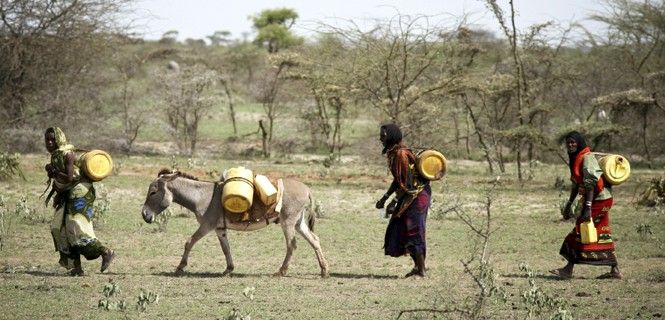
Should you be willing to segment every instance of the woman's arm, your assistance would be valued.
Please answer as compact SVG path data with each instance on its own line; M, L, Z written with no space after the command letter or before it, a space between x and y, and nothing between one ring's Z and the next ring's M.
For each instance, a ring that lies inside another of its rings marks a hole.
M591 188L590 189L586 191L585 198L584 196L585 201L583 205L582 214L582 219L587 220L591 219L591 215L592 211L591 212L592 203L594 196L594 190L595 189Z
M379 201L377 201L376 206L377 209L382 209L385 205L385 203L390 196L396 191L399 185L399 184L394 178L393 181L387 191Z
M58 171L55 167L51 166L52 170L49 174L49 177L58 179L66 182L70 182L74 180L74 164L76 157L73 151L66 154L65 165L65 171Z
M569 198L564 208L564 212L563 212L565 220L566 219L568 219L573 216L572 207L573 202L577 196L578 192L578 187L576 183L572 183L571 189L570 191Z

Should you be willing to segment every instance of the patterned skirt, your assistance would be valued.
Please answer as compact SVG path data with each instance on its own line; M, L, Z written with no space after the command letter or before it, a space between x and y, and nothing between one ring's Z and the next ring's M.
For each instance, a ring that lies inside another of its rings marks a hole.
M384 241L384 253L393 257L398 257L408 253L413 254L421 254L426 255L426 220L430 203L431 193L431 188L428 184L424 188L410 204L400 217L394 215L390 220L386 230Z
M593 221L598 234L598 243L583 244L581 241L580 230L580 224L584 221L580 218L577 219L575 227L565 238L560 250L560 254L568 261L575 264L606 265L617 265L617 260L614 252L615 246L611 236L611 229L609 223L609 211L613 204L613 198L608 199L593 201L591 209Z
M56 197L56 211L50 227L56 250L65 255L70 256L74 255L79 252L83 248L91 245L96 247L99 246L93 227L92 221L93 215L93 206L95 198L95 190L91 183L79 183L71 190L67 192L63 192Z

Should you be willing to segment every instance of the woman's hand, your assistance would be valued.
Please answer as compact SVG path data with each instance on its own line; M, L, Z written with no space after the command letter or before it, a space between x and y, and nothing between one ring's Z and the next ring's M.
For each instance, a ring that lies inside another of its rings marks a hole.
M378 200L375 206L377 209L381 209L384 208L386 200L388 199L388 196L384 195L381 199Z
M45 165L45 171L47 172L47 176L50 178L52 178L56 175L57 171L54 166L50 163Z
M581 218L586 221L586 220L590 220L592 212L591 207L590 205L585 204L582 211Z
M563 210L562 215L565 220L569 219L574 215L572 209L572 202L568 201L570 202L567 202Z

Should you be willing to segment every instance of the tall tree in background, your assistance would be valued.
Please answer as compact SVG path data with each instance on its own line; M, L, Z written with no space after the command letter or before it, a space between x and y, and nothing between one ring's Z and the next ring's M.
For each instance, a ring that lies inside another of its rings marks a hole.
M292 52L280 52L269 57L269 61L272 68L268 69L266 73L266 77L262 80L259 89L260 90L258 99L264 109L264 113L268 121L268 128L266 129L261 119L259 123L263 138L263 154L266 158L271 156L271 149L274 132L275 121L279 115L284 102L280 100L280 90L288 79L288 73L289 69L299 64L299 55Z
M370 31L364 31L354 25L348 28L331 28L333 32L339 35L351 47L350 52L351 58L344 71L352 75L352 87L382 115L392 121L403 124L407 112L419 112L423 110L415 111L428 99L454 87L456 82L472 62L476 52L451 41L456 34L430 23L427 16L419 16L413 17L398 15L388 21L380 22ZM408 123L405 127L409 132Z
M71 109L77 99L88 99L80 92L72 89L78 86L90 86L86 82L100 56L107 53L104 49L123 31L119 26L119 16L130 4L131 0L110 0L106 1L88 0L0 0L0 123L9 127L21 127L37 119L62 119L73 118L75 113Z
M665 1L659 0L636 1L632 0L606 0L609 11L591 17L595 20L605 23L609 29L606 47L614 51L621 59L623 65L620 86L594 99L594 104L610 110L610 120L616 123L629 123L626 138L630 141L629 145L636 145L634 141L640 141L641 150L649 165L652 165L653 147L662 144L665 138L662 128L665 124L662 120L665 110L663 89L665 85Z
M350 78L348 73L340 72L348 62L348 57L345 53L348 49L339 37L332 34L322 34L316 43L303 49L304 56L303 61L293 72L295 78L303 80L303 86L309 90L308 98L314 98L314 103L303 103L303 117L312 133L312 139L315 145L319 140L323 140L331 158L341 159L341 151L344 146L342 139L342 124L346 117L353 94L349 94L350 84Z
M124 142L123 148L127 156L132 152L133 145L141 129L146 123L148 116L144 110L140 110L136 105L141 96L140 93L140 86L136 85L137 79L143 75L143 66L147 60L138 54L133 52L126 53L127 49L116 53L111 63L118 74L118 80L121 88L114 102L119 105L121 113L121 119L123 124L122 133Z
M294 24L298 16L295 10L287 8L281 8L277 9L270 9L264 10L257 15L251 17L254 27L258 33L254 41L258 45L262 47L266 47L269 53L275 53L282 49L287 48L293 45L302 43L303 39L293 34L290 29Z
M229 38L231 34L231 32L226 30L217 30L219 31L215 31L212 35L206 37L210 42L211 46L219 46L227 44L231 41L230 40Z

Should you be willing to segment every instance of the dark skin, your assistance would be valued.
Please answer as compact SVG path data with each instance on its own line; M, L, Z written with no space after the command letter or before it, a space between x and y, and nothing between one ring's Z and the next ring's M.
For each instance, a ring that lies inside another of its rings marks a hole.
M578 194L578 190L577 185L573 184L570 193L568 201L564 209L565 218L569 218L573 215L572 212L572 204ZM566 148L569 153L573 153L577 151L578 147L577 142L573 139L566 139ZM591 207L586 205L585 203L582 210L582 219L586 220L590 220L591 216ZM594 199L594 190L590 188L592 190L587 190L585 196L584 194L584 199Z
M568 218L572 216L572 204L578 194L578 189L576 184L573 184L568 201L564 209L564 217ZM574 267L574 263L568 261L567 265L562 268L553 270L551 272L558 275L560 278L567 279L572 277ZM577 151L578 147L577 142L573 139L566 139L566 148L569 153L573 153ZM586 221L591 220L591 206L589 206L585 203L582 210L581 218ZM610 270L609 277L614 278L622 278L622 275L618 266L619 265L613 265ZM594 199L594 189L590 187L590 190L587 190L584 199Z
M72 182L74 179L74 165L76 158L74 153L68 153L66 157L65 166L65 171L60 171L56 169L51 163L45 164L45 170L49 178L57 178L61 181ZM58 147L56 142L55 133L52 131L47 131L45 134L45 146L48 152L51 153L55 151Z
M378 210L384 208L385 204L385 203L390 196L396 189L396 187L394 183L392 183L388 190L380 200L378 200L375 206ZM381 130L380 135L380 140L382 144L385 148L386 145L386 141L387 135L385 131L386 130Z

